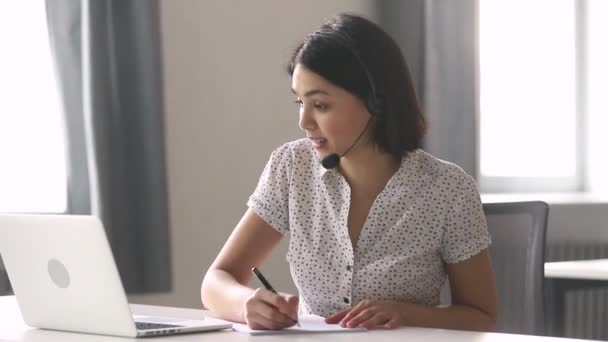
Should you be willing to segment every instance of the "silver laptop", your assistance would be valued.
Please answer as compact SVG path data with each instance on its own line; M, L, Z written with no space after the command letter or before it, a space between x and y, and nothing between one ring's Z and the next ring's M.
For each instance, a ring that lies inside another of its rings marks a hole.
M210 318L199 320L189 320L167 317L138 317L134 319L104 230L100 221L95 216L49 215L0 215L0 252L25 322L32 327L99 334L135 337L150 336L222 329L231 327L226 322Z

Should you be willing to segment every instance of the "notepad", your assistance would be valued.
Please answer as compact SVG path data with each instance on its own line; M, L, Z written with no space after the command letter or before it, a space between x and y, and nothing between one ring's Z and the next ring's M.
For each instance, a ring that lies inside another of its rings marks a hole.
M243 334L254 335L294 334L318 333L351 332L357 332L366 331L366 328L346 328L342 327L338 324L329 324L325 323L325 319L323 317L316 315L305 315L299 317L300 328L296 325L285 329L277 330L256 330L252 329L245 324L238 323L234 323L232 327L236 331Z

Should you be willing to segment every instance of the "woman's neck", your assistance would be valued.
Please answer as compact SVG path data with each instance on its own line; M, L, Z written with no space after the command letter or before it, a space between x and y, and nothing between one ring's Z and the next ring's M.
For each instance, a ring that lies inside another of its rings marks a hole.
M382 152L375 146L368 145L364 148L354 149L351 154L342 157L339 166L339 170L348 182L351 188L368 193L372 193L376 195L382 191L390 179L396 172L402 162L390 154Z

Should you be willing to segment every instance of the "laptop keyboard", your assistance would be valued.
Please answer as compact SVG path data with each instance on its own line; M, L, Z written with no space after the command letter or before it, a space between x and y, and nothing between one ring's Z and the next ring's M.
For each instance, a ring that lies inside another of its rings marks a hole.
M163 324L157 323L139 322L135 322L137 330L142 330L161 329L168 328L183 327L180 325Z

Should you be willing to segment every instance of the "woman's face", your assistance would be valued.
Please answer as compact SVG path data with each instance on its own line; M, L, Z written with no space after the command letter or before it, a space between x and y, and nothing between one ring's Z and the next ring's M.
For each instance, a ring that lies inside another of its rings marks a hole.
M357 97L330 82L301 64L297 64L292 75L292 89L297 98L296 102L299 106L299 126L306 134L317 154L321 158L333 153L341 155L347 151L366 127L371 116L363 102ZM369 130L357 145L359 146L368 141Z

